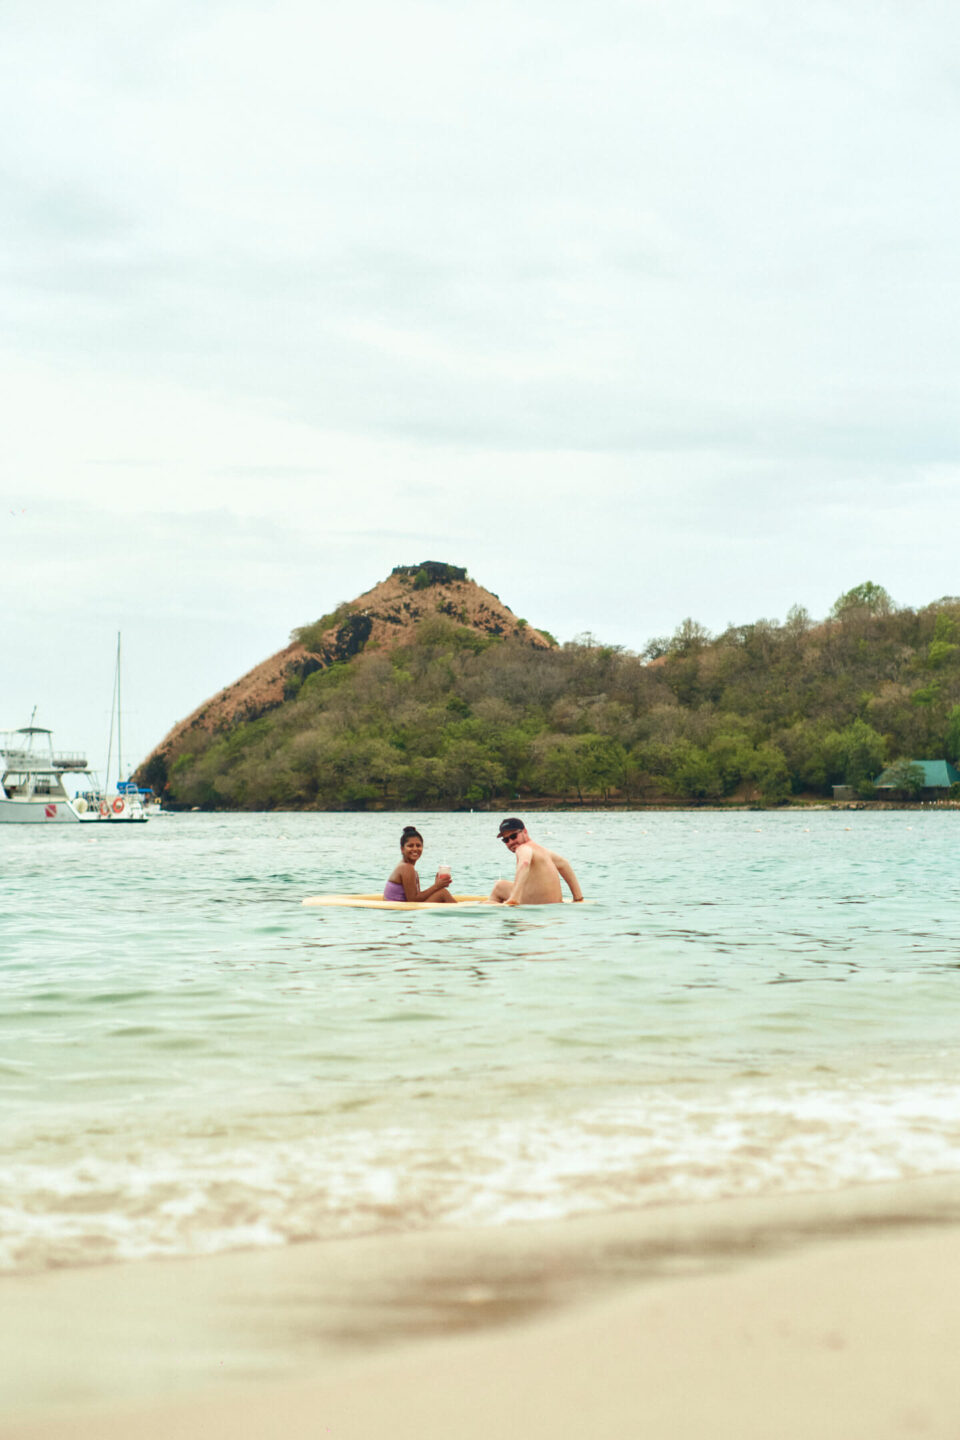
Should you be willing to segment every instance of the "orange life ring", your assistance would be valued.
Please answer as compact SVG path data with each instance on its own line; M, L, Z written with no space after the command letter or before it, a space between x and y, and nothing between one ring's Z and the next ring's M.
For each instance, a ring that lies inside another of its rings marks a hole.
M118 816L122 814L124 810L124 799L118 796L113 802L112 807L114 814L118 815Z
M99 813L102 818L107 818L109 815L109 808L105 801L101 801L99 808Z

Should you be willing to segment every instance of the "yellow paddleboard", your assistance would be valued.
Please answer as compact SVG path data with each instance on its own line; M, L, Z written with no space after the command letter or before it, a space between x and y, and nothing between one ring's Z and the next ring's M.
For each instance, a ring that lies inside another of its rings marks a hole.
M428 911L432 913L449 910L453 907L447 904L433 904L429 902L413 902L385 900L381 894L333 894L308 897L301 902L304 906L395 910L414 912ZM461 908L482 906L494 910L511 913L515 908L489 901L487 896L473 895L457 895L456 899ZM565 896L562 903L569 904L574 903ZM542 907L526 906L518 908L530 909Z
M438 911L450 909L450 905L388 900L384 899L381 894L335 894L307 897L301 903L307 906L344 907L412 911ZM487 904L487 897L478 895L457 895L455 900L462 905Z

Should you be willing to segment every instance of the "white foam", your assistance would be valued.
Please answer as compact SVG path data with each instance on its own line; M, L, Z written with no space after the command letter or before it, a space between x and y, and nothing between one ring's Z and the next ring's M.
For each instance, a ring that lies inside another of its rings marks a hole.
M208 1140L182 1141L144 1154L64 1154L58 1162L22 1157L0 1169L0 1268L7 1271L283 1244L295 1240L437 1225L491 1224L560 1217L627 1205L806 1190L960 1170L960 1085L927 1081L868 1090L851 1082L830 1087L798 1082L771 1094L762 1081L700 1090L683 1098L648 1086L643 1092L565 1113L534 1105L508 1119L471 1120L451 1115L420 1126L346 1127L322 1134L299 1123L283 1140L267 1135L212 1149Z

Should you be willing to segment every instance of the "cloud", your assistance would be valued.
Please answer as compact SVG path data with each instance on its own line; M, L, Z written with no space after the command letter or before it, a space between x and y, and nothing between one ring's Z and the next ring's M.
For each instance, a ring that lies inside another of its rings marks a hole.
M692 612L711 627L804 603L823 614L839 593L868 575L910 604L956 588L949 512L958 461L956 253L960 204L952 178L960 124L951 58L960 20L942 0L879 8L862 0L818 0L788 13L753 0L681 0L669 5L552 0L432 3L102 0L92 13L61 0L8 0L0 26L0 201L4 209L1 495L27 517L0 514L4 594L22 618L0 642L4 674L30 676L57 618L69 615L73 645L100 650L118 615L173 675L147 701L157 731L282 642L291 628L425 553L465 565L527 618L565 636L586 629L635 647Z

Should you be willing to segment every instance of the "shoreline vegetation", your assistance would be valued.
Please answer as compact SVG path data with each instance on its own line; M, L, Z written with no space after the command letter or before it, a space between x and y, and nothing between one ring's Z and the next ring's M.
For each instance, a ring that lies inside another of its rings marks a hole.
M868 581L841 596L822 623L795 606L783 623L764 619L712 636L692 619L635 654L587 635L562 645L526 624L456 567L429 562L398 569L373 592L294 632L294 645L178 725L136 774L176 810L455 810L517 808L766 808L800 804L883 808L958 801L960 784L922 800L917 758L960 760L960 597L946 597L918 610L896 607L882 588ZM902 771L902 787L881 801L874 781L887 766ZM258 691L250 679L263 672L273 687ZM830 802L838 785L849 787L851 798Z
M765 805L760 801L671 799L667 797L648 802L611 797L604 801L592 800L581 801L568 796L515 796L514 798L498 797L469 808L469 812L507 813L522 806L525 812L589 814L594 813L704 813L752 813L756 812L801 813L849 811L923 811L960 809L960 799L863 801L859 800L828 800L821 797L791 797L775 806ZM407 814L411 807L407 806L368 803L360 807L340 807L313 805L272 806L256 813L338 813ZM433 814L466 813L466 807L459 805L421 804L416 807L418 813ZM173 805L169 809L184 811L188 809L210 813L237 813L235 807L215 806L189 807Z
M960 1314L945 1279L960 1264L960 1189L954 1176L815 1193L684 1204L494 1229L385 1235L191 1259L147 1261L7 1279L8 1301L0 1331L11 1372L2 1421L5 1440L113 1440L135 1434L143 1440L226 1440L238 1435L369 1440L388 1431L397 1440L480 1440L492 1433L538 1439L581 1431L608 1440L639 1432L682 1440L709 1433L723 1440L891 1438L907 1433L951 1437L960 1408Z

